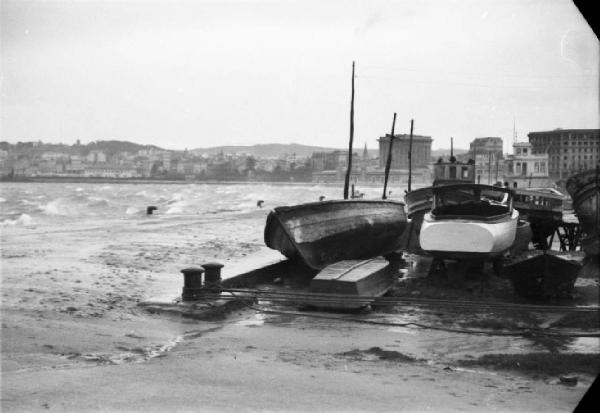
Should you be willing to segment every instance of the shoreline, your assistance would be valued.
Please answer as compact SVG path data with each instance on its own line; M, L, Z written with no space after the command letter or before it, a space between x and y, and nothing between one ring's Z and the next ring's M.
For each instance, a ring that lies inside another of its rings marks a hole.
M20 183L24 184L41 183L65 183L98 184L131 184L135 185L148 184L188 185L263 185L286 186L317 186L334 187L339 186L343 188L343 182L335 183L309 182L268 181L223 181L213 180L203 181L195 180L193 181L179 180L142 179L116 178L73 178L46 177L42 178L29 178L6 180L0 180L0 184L5 183ZM367 188L378 188L383 186L379 183L375 184L371 183L356 183L354 187ZM430 183L418 183L412 183L417 186L426 185L430 185Z

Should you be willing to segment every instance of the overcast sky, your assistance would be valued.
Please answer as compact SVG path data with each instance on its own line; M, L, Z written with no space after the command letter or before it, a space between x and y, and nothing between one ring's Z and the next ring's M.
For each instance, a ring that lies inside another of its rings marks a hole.
M297 143L335 147L348 146L352 60L356 61L355 147L377 148L377 137L390 132L393 112L398 114L396 133L409 133L410 118L415 119L415 133L434 137L433 148L449 147L450 136L455 137L455 147L466 147L474 137L503 136L507 151L512 143L513 118L521 141L528 132L558 128L599 128L599 41L570 0L455 0L355 0L114 1L1 1L1 141L36 140L69 143L106 139L120 139L178 149L234 144Z

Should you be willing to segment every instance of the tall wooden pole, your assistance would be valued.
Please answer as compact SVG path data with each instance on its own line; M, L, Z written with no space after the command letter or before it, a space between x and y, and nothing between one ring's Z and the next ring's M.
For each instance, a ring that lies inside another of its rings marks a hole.
M353 60L352 67L352 80L351 99L350 122L350 130L349 147L347 169L345 178L344 191L344 199L348 199L349 184L352 167L352 150L353 146L354 124L354 87L355 67L355 63Z
M453 152L453 137L451 137L451 148L450 161L453 162L453 157L454 159Z
M488 152L488 185L491 184L491 180L492 162L492 151Z
M408 182L408 192L411 192L412 172L412 151L413 135L413 131L414 121L412 118L411 120L410 137L409 141L408 162L409 167Z
M394 134L396 118L396 113L394 113L390 139L388 150L388 155L387 157L384 178L384 183L382 199L387 199L387 187L389 174L391 166L392 154L392 149L394 138Z

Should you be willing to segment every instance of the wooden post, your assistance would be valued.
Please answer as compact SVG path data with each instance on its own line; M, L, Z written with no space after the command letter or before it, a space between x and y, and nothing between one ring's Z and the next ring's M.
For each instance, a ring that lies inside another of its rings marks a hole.
M412 153L413 131L414 121L412 118L411 121L410 136L409 141L408 162L409 166L408 181L408 192L411 192L412 172Z
M389 174L391 166L392 154L392 149L394 138L394 134L396 118L396 113L394 113L390 139L389 143L387 161L386 159L386 164L384 176L384 183L382 199L387 199L387 187Z
M353 60L352 67L352 80L351 99L350 122L350 128L349 149L348 156L347 169L345 178L344 191L344 199L348 199L349 184L352 167L352 149L353 145L354 123L354 87L355 67L355 63Z

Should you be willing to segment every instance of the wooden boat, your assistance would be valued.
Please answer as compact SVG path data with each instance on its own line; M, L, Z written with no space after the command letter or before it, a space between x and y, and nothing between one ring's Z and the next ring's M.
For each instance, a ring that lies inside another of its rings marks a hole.
M562 222L563 201L563 197L552 193L536 189L522 188L518 188L514 190L514 208L518 210L520 218L528 221L531 225L532 235L532 241L543 249L548 249L547 238L555 232L557 226Z
M408 218L421 220L423 215L431 210L433 197L432 187L436 186L460 183L475 183L475 165L472 163L463 163L450 161L446 162L440 159L434 166L434 178L433 185L408 192L405 196L405 200Z
M570 177L567 181L566 187L573 200L573 205L575 213L586 234L600 233L600 220L599 216L600 212L600 166L596 169L588 170Z
M568 294L573 290L574 284L580 272L583 267L583 263L571 259L567 256L557 252L547 251L532 251L505 265L504 270L511 281L515 290L519 295L539 297L553 297Z
M425 214L419 237L421 248L435 258L460 260L467 259L493 259L501 256L510 249L515 240L519 212L513 208L513 191L507 188L476 184L455 184L443 186L433 187L433 206L430 213Z
M375 297L383 296L393 285L398 275L397 267L380 257L368 260L348 260L337 262L326 267L312 279L308 292L315 295L308 298L305 304L314 307L336 309L357 309L369 305Z
M313 269L321 269L328 265L342 260L365 259L393 252L398 248L401 236L406 226L406 216L403 203L385 200L361 200L355 199L318 202L298 205L277 207L268 214L264 234L265 244L270 248L278 250L288 258L301 261Z

